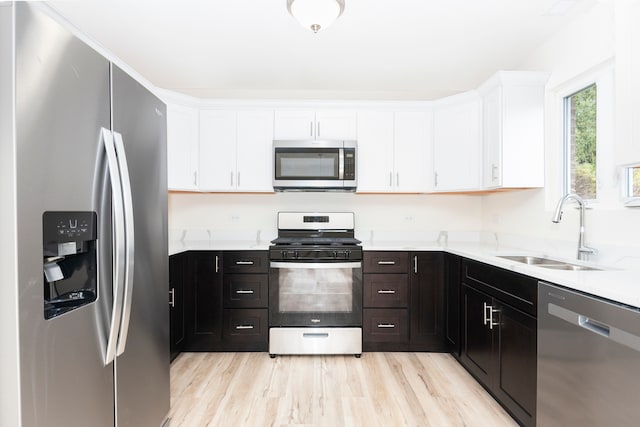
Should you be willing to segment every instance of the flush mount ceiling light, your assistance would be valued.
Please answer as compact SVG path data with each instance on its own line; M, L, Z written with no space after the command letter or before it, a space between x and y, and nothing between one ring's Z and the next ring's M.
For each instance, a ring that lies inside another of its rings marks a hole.
M291 15L304 27L309 29L315 33L326 28L342 14L345 4L345 0L287 0L287 7Z

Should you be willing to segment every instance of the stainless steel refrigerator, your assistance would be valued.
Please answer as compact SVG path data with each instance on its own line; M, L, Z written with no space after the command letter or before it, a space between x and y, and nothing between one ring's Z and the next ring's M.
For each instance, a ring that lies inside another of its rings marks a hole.
M0 163L4 168L0 194L14 224L1 227L15 244L0 245L12 261L3 261L15 273L1 273L6 293L17 297L2 301L8 313L15 313L17 347L7 346L1 351L15 352L18 369L16 384L0 386L2 393L18 392L17 420L24 427L47 426L108 426L131 427L160 426L166 423L169 410L169 351L166 152L166 106L142 85L67 30L40 5L0 3L0 89L4 90L0 99L3 129L0 135L4 158ZM5 327L7 342L12 343L11 328ZM8 251L9 246L15 246L15 255Z

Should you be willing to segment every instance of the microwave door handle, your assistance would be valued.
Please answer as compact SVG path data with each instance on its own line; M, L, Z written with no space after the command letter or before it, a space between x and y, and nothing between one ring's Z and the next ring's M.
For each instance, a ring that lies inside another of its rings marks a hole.
M343 180L344 178L344 150L345 149L341 148L339 150L339 177L338 175L339 180Z

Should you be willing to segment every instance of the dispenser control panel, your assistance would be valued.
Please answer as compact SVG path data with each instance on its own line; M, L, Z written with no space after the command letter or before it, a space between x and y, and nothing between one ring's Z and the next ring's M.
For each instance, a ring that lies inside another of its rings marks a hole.
M43 224L44 242L54 243L58 243L74 241L84 241L95 240L97 236L96 227L97 229L97 217L95 212L86 211L80 212L72 212L48 211L43 214Z

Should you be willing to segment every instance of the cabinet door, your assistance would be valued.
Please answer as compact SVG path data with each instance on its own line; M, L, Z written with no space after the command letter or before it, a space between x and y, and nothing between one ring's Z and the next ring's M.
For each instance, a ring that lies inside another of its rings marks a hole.
M363 281L363 306L369 308L407 308L409 300L409 286L407 274L364 274Z
M172 362L182 350L186 338L185 321L185 307L184 288L186 276L187 262L187 254L179 254L170 256L169 261L170 312L170 355Z
M358 113L357 120L358 147L357 172L357 192L391 192L393 187L394 120L393 112L384 112L371 111Z
M237 175L236 182L238 191L255 192L274 192L272 183L273 175L273 111L239 111L237 117Z
M222 280L219 271L220 253L205 251L207 252L189 252L188 267L188 278L186 293L187 317L187 337L185 345L185 351L210 351L221 341L222 333Z
M315 112L308 110L279 110L275 111L274 126L274 135L273 139L278 140L306 140L315 138Z
M410 276L410 339L409 343L411 351L443 351L445 347L444 342L444 297L443 254L436 252L411 252L412 266Z
M461 266L460 259L457 255L449 254L445 254L445 341L453 355L459 358L460 352L460 307L461 303L460 296L461 279L460 274L460 270Z
M316 132L316 139L335 140L357 140L356 113L351 111L343 111L323 110L316 112L315 120Z
M492 331L485 320L486 311L484 306L491 306L492 300L489 296L473 288L463 284L462 289L462 344L461 361L470 372L482 383L489 387L491 386L491 380L493 373L493 363L494 359L492 345Z
M492 387L496 396L516 417L524 426L535 426L536 404L537 358L537 322L535 318L507 305L493 302L498 312L493 316L497 316L499 327L494 329L496 350L496 362L498 366L495 372L494 384Z
M481 126L481 98L476 95L467 100L434 108L434 156L433 160L434 168L434 191L474 190L481 188L482 141Z
M428 190L428 179L431 175L432 163L430 155L430 138L431 130L430 115L425 112L396 112L394 116L394 172L393 179L396 191L401 192L421 193Z
M501 152L502 138L501 127L502 129L501 116L501 88L498 87L493 89L483 97L483 136L484 152L483 183L484 187L491 188L499 187L501 184Z
M167 141L168 161L167 168L168 186L169 190L198 190L198 141L199 123L198 110L190 108L172 105L167 105Z
M236 167L237 113L233 111L203 110L200 114L200 175L199 186L201 191L233 191L236 187Z
M225 309L223 314L224 322L223 336L224 344L223 351L267 351L268 347L268 309Z
M268 274L224 274L223 284L223 288L224 308L268 308Z

